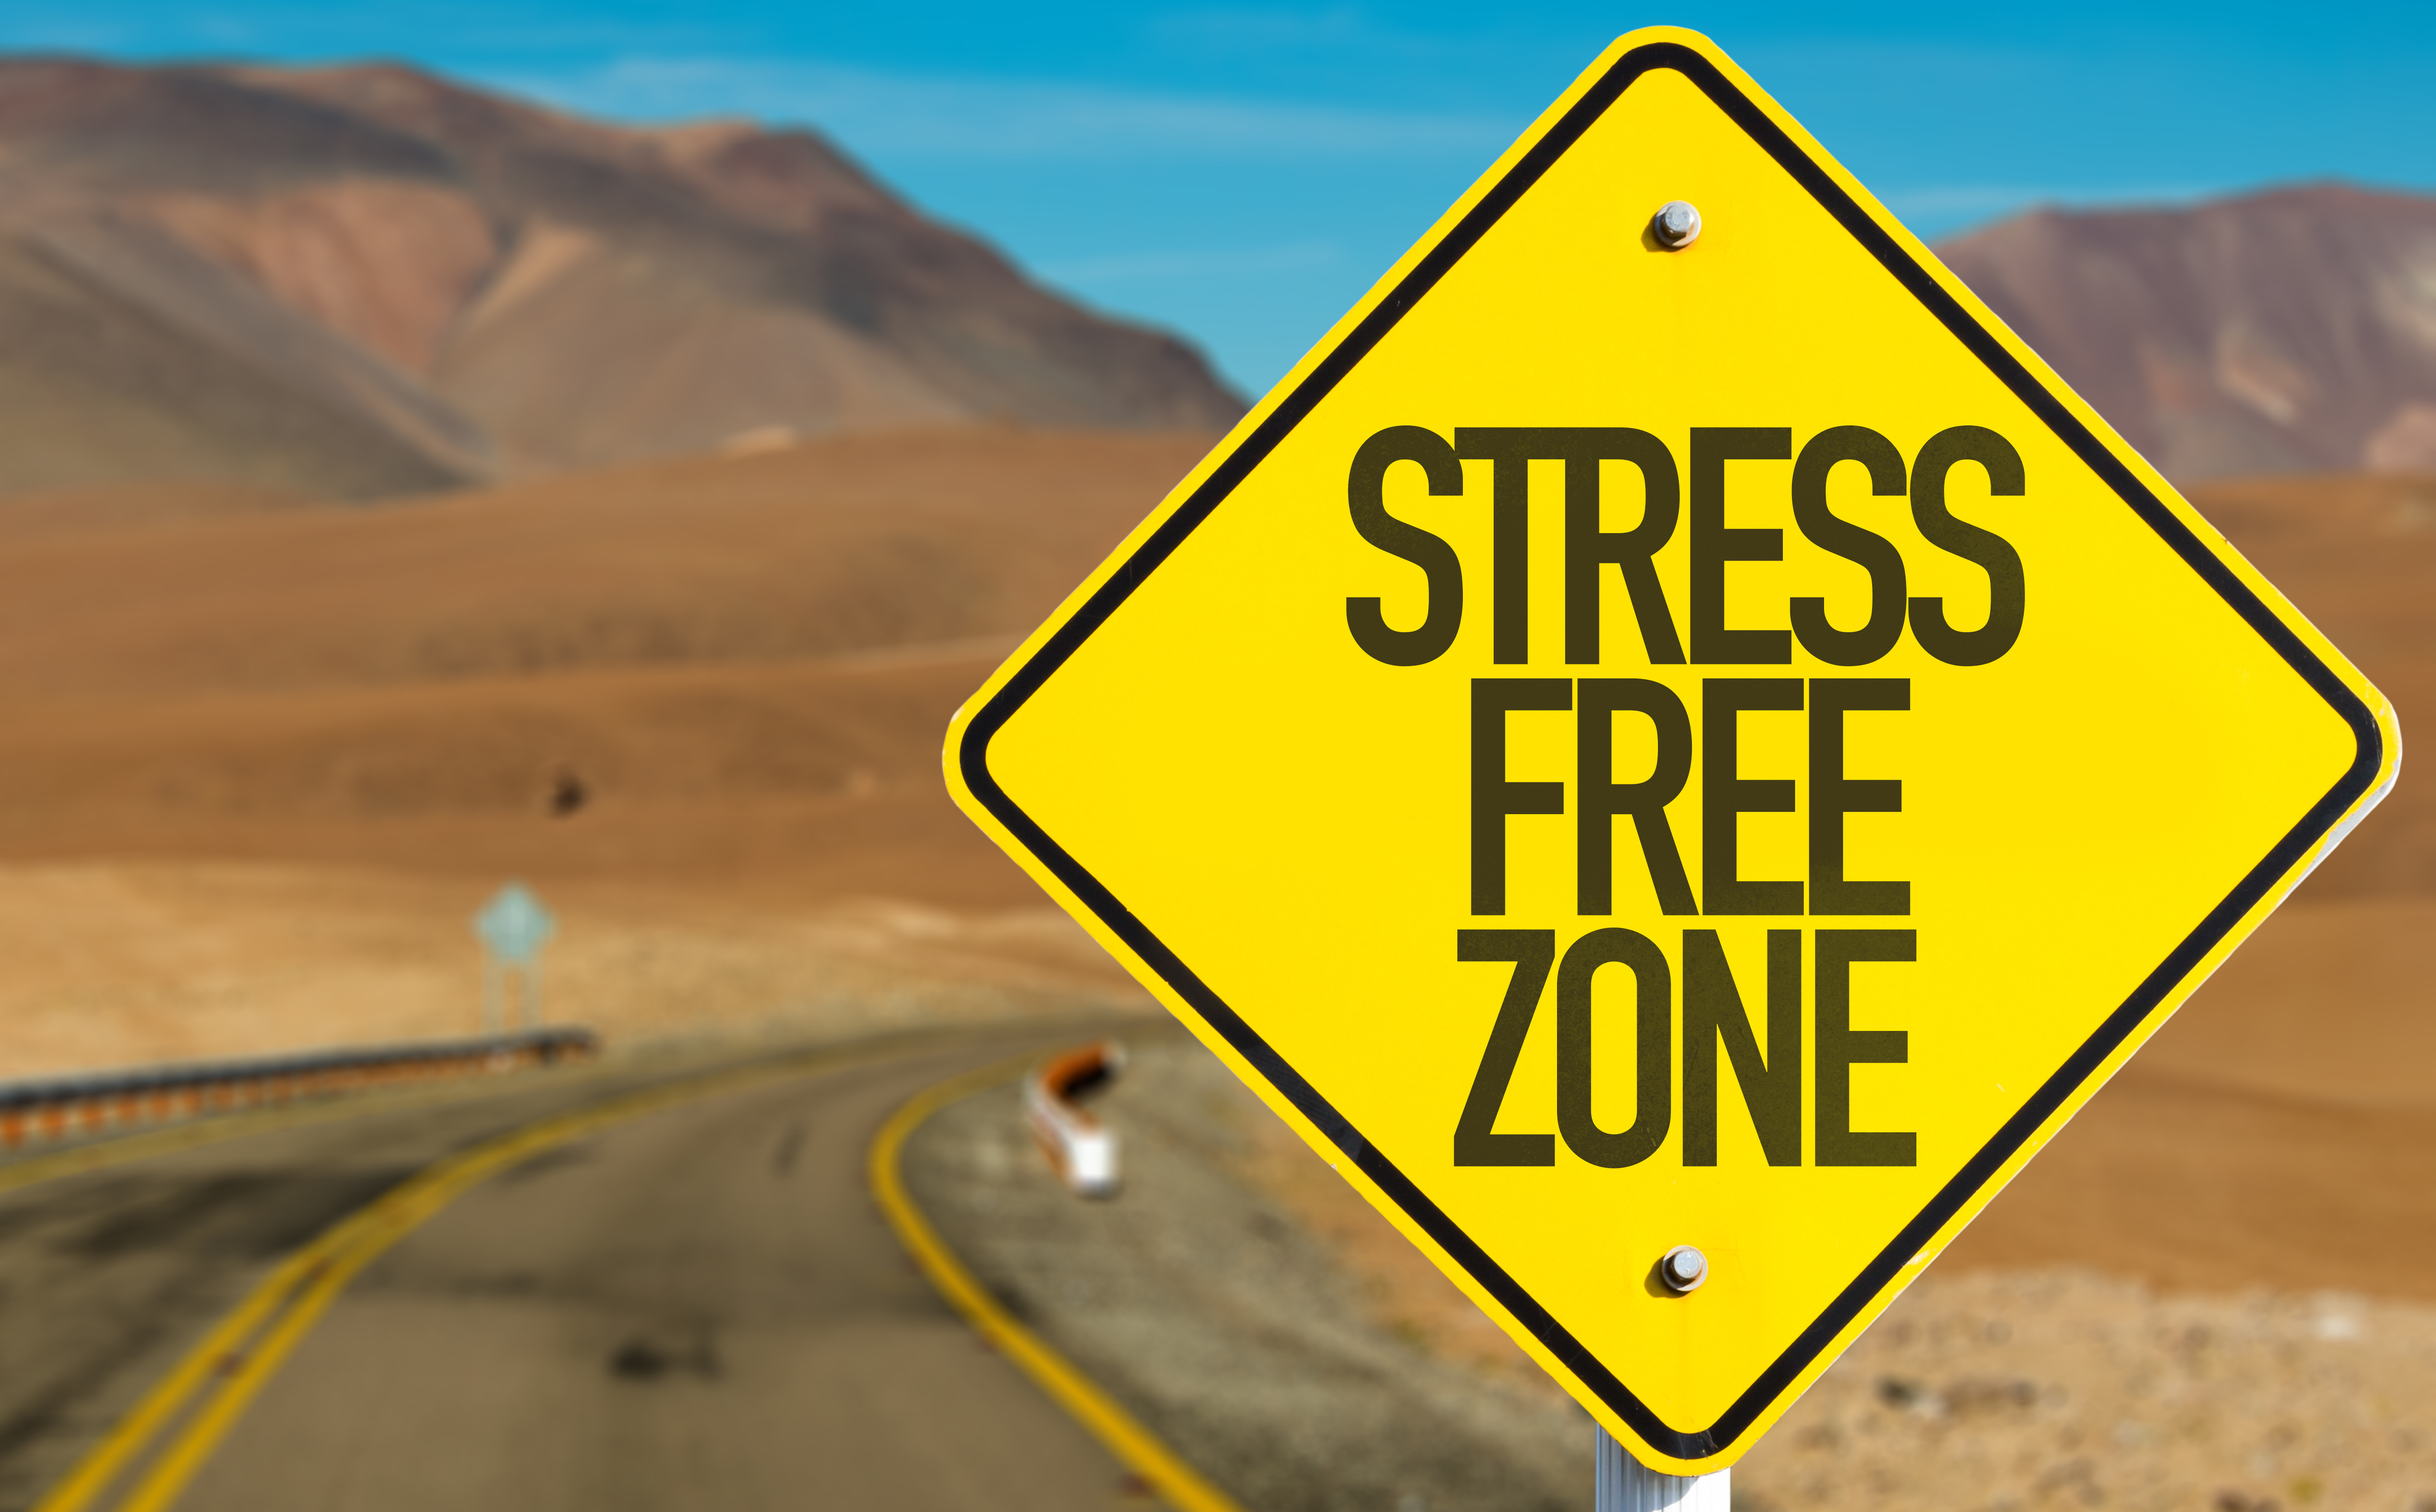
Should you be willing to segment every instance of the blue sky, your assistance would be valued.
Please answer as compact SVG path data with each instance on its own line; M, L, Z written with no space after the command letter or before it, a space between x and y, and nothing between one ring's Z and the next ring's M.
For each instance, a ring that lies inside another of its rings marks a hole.
M734 114L820 128L931 213L987 236L1046 280L1099 307L1182 332L1248 394L1268 387L1614 34L1661 21L1713 35L1913 227L1931 237L2038 204L2171 201L2323 177L2436 191L2436 6L2148 6L2062 0L2034 6L1708 4L1113 5L684 5L655 0L413 0L354 6L285 0L20 0L0 13L0 46L146 60L201 57L292 61L395 57L593 113L638 121Z

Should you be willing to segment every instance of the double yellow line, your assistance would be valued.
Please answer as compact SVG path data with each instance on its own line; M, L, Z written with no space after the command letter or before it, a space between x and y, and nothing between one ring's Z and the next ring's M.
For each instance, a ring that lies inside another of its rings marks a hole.
M818 1070L836 1069L901 1052L901 1047L858 1047L694 1077L536 1122L437 1163L341 1221L274 1269L38 1504L34 1512L82 1512L101 1504L119 1512L165 1512L177 1499L280 1365L356 1275L475 1185L548 1150L678 1104ZM951 1254L906 1192L899 1168L904 1141L921 1122L949 1103L1017 1075L1033 1057L1026 1055L949 1080L915 1095L888 1119L868 1152L870 1190L888 1222L931 1281L983 1337L1027 1374L1176 1512L1243 1512L1238 1504L1204 1478L1045 1341L1015 1320Z
M1015 1319L954 1256L907 1192L900 1171L902 1146L920 1123L948 1104L1019 1074L1035 1056L1024 1056L929 1087L899 1107L882 1127L868 1152L868 1178L875 1199L903 1244L936 1289L985 1340L1026 1373L1120 1461L1143 1479L1174 1512L1244 1512L1238 1503L1205 1478L1053 1347Z
M761 1083L879 1057L886 1051L869 1050L826 1052L686 1079L536 1122L440 1161L331 1227L275 1269L230 1313L36 1506L35 1512L78 1512L103 1503L122 1512L161 1512L174 1502L270 1377L350 1280L374 1260L478 1183L543 1152L585 1137L611 1125L693 1100Z

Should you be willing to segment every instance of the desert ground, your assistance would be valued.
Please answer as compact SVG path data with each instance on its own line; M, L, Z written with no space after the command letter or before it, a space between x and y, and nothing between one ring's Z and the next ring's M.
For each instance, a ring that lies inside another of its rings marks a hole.
M959 701L1205 451L1209 438L962 428L752 448L378 506L312 508L222 488L28 496L0 506L0 912L11 1075L166 1057L467 1032L478 1025L480 961L466 920L501 879L524 878L566 915L545 984L548 1011L621 1038L868 1012L920 990L972 1003L983 979L1146 1002L948 804L938 773L941 734ZM2427 970L2436 928L2436 805L2408 780L1952 1251L1949 1266L2024 1266L2107 1256L2107 1269L2181 1287L2306 1282L2436 1297L2436 1037ZM2436 479L2359 477L2214 485L2196 502L2408 711L2436 703Z
M1112 1201L1084 1202L1065 1191L1029 1143L1011 1086L955 1104L918 1132L907 1153L916 1193L990 1287L1245 1505L1281 1512L1373 1505L1420 1512L1516 1512L1589 1504L1589 1416L1246 1092L1213 1056L1177 1033L1135 1034L1125 1071L1096 1105L1123 1137L1124 1190ZM2111 1274L2084 1262L2015 1268L1940 1265L1906 1292L1733 1469L1733 1504L1761 1511L2040 1512L2104 1506L2176 1512L2336 1507L2420 1512L2436 1503L2436 1446L2423 1406L2436 1392L2436 1305L2322 1288L2183 1289Z
M983 1007L983 982L1148 1002L948 804L937 774L942 730L959 701L1206 448L1206 438L1069 436L969 430L749 452L375 508L303 508L273 496L159 488L0 505L0 915L10 1075L174 1057L473 1032L478 1023L479 957L467 920L502 879L522 877L564 917L544 984L547 1011L625 1039L828 1017L843 1030L901 999Z
M478 1026L479 960L468 918L502 879L523 878L562 915L545 985L547 1012L629 1043L715 1034L815 1035L1054 1005L1157 1009L951 808L938 775L941 733L961 699L1202 454L1209 438L967 428L764 445L376 506L327 507L245 489L151 486L0 502L0 1001L9 1076L158 1059L467 1033ZM2224 1337L2236 1374L2366 1326L2402 1342L2428 1337L2436 1244L2436 807L2409 780L1958 1243L1910 1308L1922 1323L1824 1387L1750 1494L1780 1506L1821 1502L1803 1487L1854 1453L1907 1486L1887 1504L1935 1504L1903 1471L1922 1452L2015 1453L2036 1478L2071 1463L2037 1397L1949 1400L1951 1380L2114 1380L2175 1328ZM2436 703L2436 478L2354 477L2212 485L2194 501L2377 681L2404 713ZM1468 1368L1508 1373L1503 1343L1316 1162L1266 1144L1244 1176L1321 1242L1373 1301L1379 1327ZM1983 1346L2026 1315L2080 1319L2035 1365L1971 1358L1951 1313ZM2314 1471L2218 1478L2250 1498L2309 1501ZM2295 1399L2356 1403L2370 1387L2310 1364ZM2078 1480L2030 1497L2090 1501Z

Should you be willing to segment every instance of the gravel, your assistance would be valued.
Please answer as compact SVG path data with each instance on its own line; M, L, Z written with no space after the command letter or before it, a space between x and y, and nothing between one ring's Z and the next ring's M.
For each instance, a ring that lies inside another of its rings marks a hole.
M1588 1508L1590 1420L1202 1049L1157 1030L1135 1038L1130 1065L1097 1107L1122 1137L1126 1189L1115 1201L1087 1202L1066 1193L1030 1140L1013 1088L992 1090L942 1110L909 1143L907 1179L948 1243L1000 1297L1198 1468L1255 1512ZM2172 1295L2092 1271L1940 1273L1916 1284L1734 1470L1734 1503L1746 1512L1937 1512L2113 1508L2186 1512L2436 1512L2436 1308L2340 1295Z

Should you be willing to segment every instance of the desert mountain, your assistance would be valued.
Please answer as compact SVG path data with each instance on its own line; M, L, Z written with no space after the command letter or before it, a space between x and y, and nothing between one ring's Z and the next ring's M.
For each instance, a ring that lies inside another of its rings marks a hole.
M158 479L208 480L312 495L368 496L787 437L989 420L1093 428L1221 428L1242 409L1192 350L1172 339L1094 315L1041 288L987 246L927 219L814 134L724 123L635 130L575 119L390 65L329 69L129 68L66 60L0 60L0 494Z
M2180 209L2095 213L2034 212L1939 247L1942 258L2140 450L2175 480L2315 470L2436 471L2436 200L2329 185L2285 189Z

